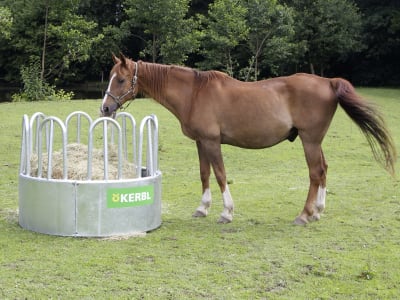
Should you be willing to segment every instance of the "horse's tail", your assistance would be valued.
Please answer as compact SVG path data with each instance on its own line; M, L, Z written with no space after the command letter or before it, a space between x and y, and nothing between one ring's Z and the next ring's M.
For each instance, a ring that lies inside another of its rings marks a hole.
M397 156L393 140L386 126L384 119L377 109L370 103L366 101L357 94L356 93L354 87L346 80L339 78L331 79L331 85L335 93L340 105L351 119L358 125L366 137L374 156L375 160L379 163L392 175L394 175L395 171L394 167ZM381 151L377 151L379 147Z

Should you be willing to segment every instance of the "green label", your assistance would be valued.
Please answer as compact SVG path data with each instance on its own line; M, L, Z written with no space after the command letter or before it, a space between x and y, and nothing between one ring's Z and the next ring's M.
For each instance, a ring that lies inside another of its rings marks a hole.
M125 188L109 188L107 191L107 208L119 208L139 206L152 204L154 200L154 185L148 185L144 186Z

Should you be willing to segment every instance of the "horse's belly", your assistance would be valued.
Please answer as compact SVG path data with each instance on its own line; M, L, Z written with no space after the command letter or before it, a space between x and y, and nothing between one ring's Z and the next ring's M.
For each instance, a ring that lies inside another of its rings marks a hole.
M223 133L221 135L221 143L240 147L245 148L254 149L258 149L270 147L279 143L285 140L290 136L291 132L291 128L284 127L279 129L275 128L274 130L260 130L254 129L241 132Z
M290 136L293 125L292 119L288 109L284 103L277 101L270 101L270 102L241 108L240 113L227 117L220 123L221 142L232 145L245 148L257 149L270 147L281 142Z

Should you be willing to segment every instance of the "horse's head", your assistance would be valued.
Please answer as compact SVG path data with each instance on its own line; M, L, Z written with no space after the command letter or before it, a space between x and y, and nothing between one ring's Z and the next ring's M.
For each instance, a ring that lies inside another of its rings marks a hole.
M124 103L131 99L134 99L138 91L137 82L138 64L127 58L123 55L121 53L118 59L113 53L112 57L115 64L112 69L110 73L109 85L103 99L100 109L102 116L114 116L117 110L122 107Z

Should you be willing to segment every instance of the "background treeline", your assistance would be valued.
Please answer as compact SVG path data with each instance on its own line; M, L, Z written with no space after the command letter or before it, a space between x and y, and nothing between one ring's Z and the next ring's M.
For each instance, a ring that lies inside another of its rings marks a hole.
M110 54L122 52L131 58L169 64L182 64L201 69L219 69L241 80L254 80L303 71L326 76L344 76L357 85L400 85L400 0L190 0L0 0L0 84L20 85L25 80L39 80L53 85L62 86L79 82L106 80L112 63Z

